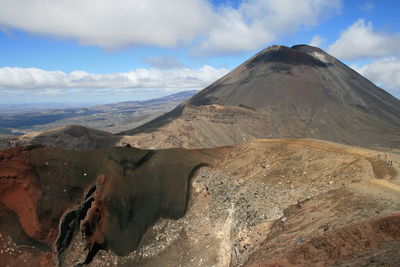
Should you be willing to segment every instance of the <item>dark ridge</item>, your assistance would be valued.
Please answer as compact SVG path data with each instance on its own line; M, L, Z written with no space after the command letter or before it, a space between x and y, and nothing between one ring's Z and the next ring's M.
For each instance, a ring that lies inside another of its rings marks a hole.
M60 220L59 233L58 237L56 241L56 251L59 264L62 260L62 256L64 252L68 247L73 237L74 232L77 228L77 216L78 210L72 210L68 212L67 212L64 217Z
M90 197L92 196L96 189L96 185L93 185L93 186L89 188L89 189L85 195L84 200L86 200Z
M56 241L56 252L59 265L63 262L64 252L65 252L69 246L74 236L78 230L81 220L83 220L87 213L91 205L94 200L94 198L90 196L96 190L96 186L92 186L86 194L85 199L79 207L68 212L64 216L60 221L59 232L58 237Z
M304 52L306 53L315 52L321 52L325 54L327 54L324 51L317 47L312 46L305 44L299 44L297 45L293 45L291 48L291 49Z
M279 63L286 64L294 66L299 65L304 65L314 67L327 67L327 65L314 57L304 52L298 51L294 49L284 46L273 46L269 48L260 53L251 60L243 65L250 68L251 68L260 64L265 63Z

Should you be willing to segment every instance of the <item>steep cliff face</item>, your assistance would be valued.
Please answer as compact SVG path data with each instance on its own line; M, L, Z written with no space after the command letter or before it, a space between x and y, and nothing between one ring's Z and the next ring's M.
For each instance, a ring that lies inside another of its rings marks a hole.
M305 45L298 45L290 48L283 46L272 46L262 51L172 111L138 128L121 133L136 136L127 139L141 147L157 147L161 145L172 147L179 145L189 147L210 147L233 144L238 142L255 138L314 138L355 145L370 146L398 147L400 143L400 101L375 85L342 63L318 48ZM195 112L201 108L201 113ZM220 120L213 120L217 116Z
M0 151L0 231L11 238L16 245L28 245L21 248L20 252L29 255L39 262L45 261L51 266L55 263L63 265L64 259L68 258L71 242L80 231L86 243L87 252L81 251L81 255L87 254L85 262L89 264L99 249L108 249L119 255L123 255L134 250L137 246L141 237L148 227L161 217L175 219L182 217L185 212L188 193L188 182L199 167L211 163L211 157L207 152L189 151L179 149L162 151L143 150L131 148L115 148L104 150L82 152L37 146L29 146ZM7 264L12 263L0 254L0 262ZM57 253L53 259L51 250Z

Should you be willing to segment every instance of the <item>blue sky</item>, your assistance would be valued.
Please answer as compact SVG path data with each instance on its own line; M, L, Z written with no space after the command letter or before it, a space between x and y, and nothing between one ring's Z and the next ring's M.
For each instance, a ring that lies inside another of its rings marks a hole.
M85 103L103 103L152 98L184 90L201 89L228 72L260 50L272 44L291 45L303 43L316 45L338 58L395 96L400 97L400 21L398 17L400 6L399 1L301 0L259 0L237 1L177 0L146 0L1 0L0 8L0 103L44 103L48 102Z

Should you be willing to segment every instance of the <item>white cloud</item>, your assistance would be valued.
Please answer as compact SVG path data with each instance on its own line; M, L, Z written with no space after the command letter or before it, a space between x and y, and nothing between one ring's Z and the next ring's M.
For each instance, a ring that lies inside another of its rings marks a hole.
M400 52L400 33L389 34L375 31L371 22L366 23L364 19L359 19L347 29L342 32L338 40L328 47L327 51L338 58L350 60L364 58L373 58L392 55Z
M111 0L13 0L1 0L0 5L0 26L18 29L36 34L52 36L59 38L72 38L85 45L97 45L107 49L118 49L137 44L146 44L170 47L176 46L181 42L190 41L196 34L205 30L210 27L207 17L211 16L212 11L208 3L203 0L192 0L188 1L182 0L123 0L119 1Z
M118 49L130 47L137 45L152 45L166 47L176 47L182 44L199 43L198 51L214 53L236 52L253 50L276 40L278 35L291 33L305 26L315 26L322 19L338 12L341 6L341 0L243 0L236 9L230 6L213 7L209 0L122 0L118 1L109 0L0 0L0 29L17 29L31 33L59 38L76 39L80 44L100 46L105 49Z
M318 47L320 48L323 44L325 41L325 39L320 36L316 35L315 35L310 42L310 45L313 46Z
M163 69L138 69L131 71L122 73L102 74L93 74L82 71L75 71L68 74L61 71L47 71L35 68L14 68L8 67L0 68L0 90L21 90L36 89L49 90L45 92L54 94L54 89L108 89L161 89L165 90L178 89L201 89L219 78L229 71L226 69L216 69L205 64L201 69L178 68L169 70Z
M372 63L361 66L353 65L352 67L362 75L369 79L381 87L389 91L395 95L400 96L400 57L389 57L373 61Z
M226 6L222 7L218 12L215 26L208 33L204 41L200 46L200 51L207 53L234 52L252 50L276 40L279 35L292 33L305 26L314 26L318 24L321 19L331 16L340 10L341 4L341 0L298 0L294 1L290 0L248 0L242 2L237 9Z

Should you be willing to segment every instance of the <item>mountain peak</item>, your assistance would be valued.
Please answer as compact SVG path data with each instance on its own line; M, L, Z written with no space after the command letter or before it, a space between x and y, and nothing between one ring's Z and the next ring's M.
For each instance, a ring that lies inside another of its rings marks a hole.
M254 67L255 64L262 63L281 63L293 65L305 65L322 67L326 67L327 60L322 55L327 55L323 51L318 48L305 45L298 45L291 47L280 45L273 45L266 48L247 61L244 65L248 67Z
M296 44L298 45L294 45L290 48L292 49L299 50L303 50L308 49L306 50L322 51L320 48L313 46L305 44Z
M290 47L283 45L272 45L265 48L255 55L255 56L267 53L273 51L287 51L294 50L300 52L308 53L317 52L321 52L325 53L322 49L310 45L304 44L298 44Z
M181 141L185 145L198 148L199 144L207 146L217 146L233 144L251 138L315 138L350 144L369 146L398 146L400 129L400 101L319 48L306 45L296 45L292 47L274 45L263 50L229 73L172 111L128 133L163 131L163 135L171 138L167 140L179 140L180 136L190 136L194 133L179 133L173 134L178 124L185 124L179 129L193 129L199 137ZM223 108L216 109L208 108L216 104Z

